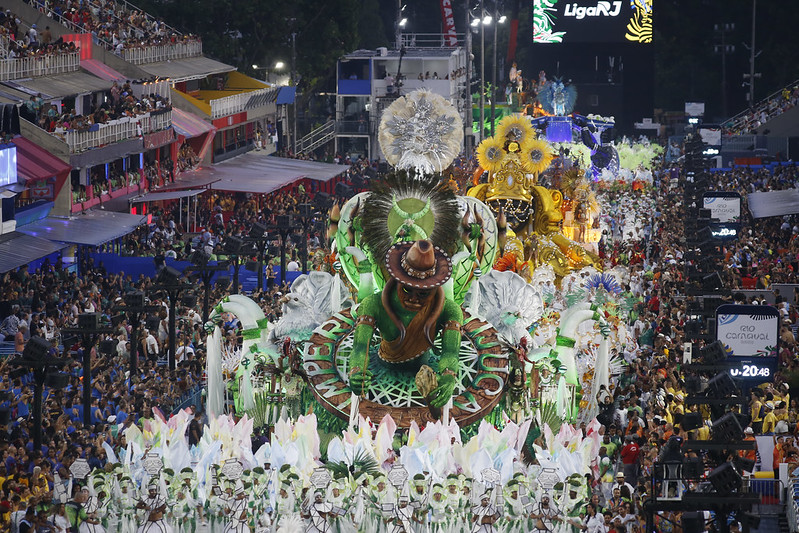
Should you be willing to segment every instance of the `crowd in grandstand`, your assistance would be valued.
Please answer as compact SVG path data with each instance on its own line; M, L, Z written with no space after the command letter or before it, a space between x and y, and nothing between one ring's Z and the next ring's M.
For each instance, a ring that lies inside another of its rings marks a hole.
M756 134L760 129L760 134L767 134L760 128L767 122L799 104L799 85L785 87L785 88L771 97L763 101L742 115L734 118L729 123L724 125L726 133L731 134Z
M91 33L99 39L117 54L126 49L141 47L194 42L200 42L199 37L189 34L180 34L166 25L162 20L150 17L145 12L134 10L126 11L114 1L80 2L73 0L60 0L44 2L40 0L29 0L30 3L47 10L48 14L55 15L67 25L83 32Z
M134 96L129 82L121 86L114 82L110 90L111 99L102 103L85 114L78 114L75 109L68 109L62 103L60 109L57 103L46 103L41 94L31 96L21 111L23 117L37 124L42 128L50 132L71 131L88 131L94 125L105 124L124 118L134 119L149 113L165 111L171 108L168 98L155 94L143 95L139 97Z
M0 333L22 350L31 336L42 336L51 343L53 354L68 358L69 386L51 391L45 402L45 445L40 453L31 448L31 382L7 361L2 364L0 391L11 391L0 406L11 411L7 435L0 432L4 463L0 468L0 517L5 524L35 504L50 501L56 472L65 480L69 475L65 469L76 457L85 457L94 468L107 465L106 445L118 452L124 445L120 431L159 406L164 413L202 380L206 338L197 310L178 305L178 321L181 361L173 374L157 363L165 351L168 308L163 300L151 295L152 303L163 308L141 326L141 354L136 375L128 376L132 331L129 323L117 319L119 298L132 288L152 292L151 279L106 272L102 265L81 264L81 277L49 263L35 273L23 269L3 275L0 298ZM595 475L589 480L592 491L583 502L583 516L563 517L583 524L603 519L607 530L628 533L643 530L642 500L652 491L648 476L661 448L672 435L709 439L707 425L688 433L679 426L682 419L694 407L684 401L689 395L679 368L690 299L676 296L685 272L683 182L669 167L657 171L652 189L643 191L609 189L598 193L608 215L600 252L607 265L622 264L631 268L631 284L624 289L637 302L626 321L638 343L624 353L628 367L615 381L611 394L605 395L598 419L603 440ZM210 250L215 259L224 259L223 242L230 235L246 235L254 222L274 222L274 217L313 199L310 191L298 187L260 199L252 196L219 194L198 212L198 225L205 229L191 238L179 223L178 207L156 213L156 223L141 228L123 240L123 254L184 258L198 246ZM799 256L799 218L792 216L759 220L743 219L743 238L724 244L727 286L733 288L752 286L767 290L777 281L795 282ZM799 319L796 302L778 298L782 327L781 370L771 383L755 389L746 411L751 417L746 436L772 434L777 442L774 457L759 457L763 469L770 469L775 460L799 465L799 453L793 441L798 431L796 401L789 397L799 386L799 373L793 329ZM59 331L75 324L80 312L99 311L113 324L115 346L110 356L102 354L100 344L92 346L92 424L82 426L82 345ZM766 170L739 169L712 175L722 189L745 192L790 187L796 183L797 169L792 166ZM288 288L272 281L255 297L271 321L280 315L280 298ZM358 162L350 171L367 178L374 169L369 162ZM311 233L311 251L323 248L322 231ZM658 515L661 525L680 518L678 511ZM58 506L43 512L43 520L58 521ZM218 301L230 286L215 286L212 301ZM289 261L296 261L298 240L288 246ZM734 299L759 304L761 299L734 294ZM471 159L461 158L457 164L470 169ZM230 316L228 327L236 330L235 320ZM508 499L508 514L515 504Z

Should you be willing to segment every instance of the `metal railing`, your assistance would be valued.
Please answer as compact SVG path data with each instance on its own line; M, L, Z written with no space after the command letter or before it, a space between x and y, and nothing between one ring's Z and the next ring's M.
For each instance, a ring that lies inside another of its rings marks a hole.
M199 411L203 411L203 390L204 388L202 384L198 384L193 388L182 395L173 403L170 416L174 416L180 411L193 405L195 405Z
M761 505L775 505L783 502L784 498L784 486L782 480L773 478L759 479L760 478L746 477L744 481L742 492L758 494L761 498Z
M141 115L136 117L128 117L112 121L105 124L97 124L86 130L57 130L51 133L68 144L70 153L77 153L87 150L130 139L145 134L166 129L171 126L172 112L168 111L162 113Z
M80 67L79 52L66 52L68 53L53 54L0 60L0 80L4 81L58 74L77 71Z
M336 122L332 120L315 129L297 141L295 148L295 153L308 153L328 142L334 139L336 131Z
M766 111L767 117L767 121L773 118L772 113L778 106L782 97L782 92L786 89L792 90L795 86L799 85L799 79L779 89L760 101L754 107L743 111L725 121L723 125L725 130L735 132L746 126L749 121L756 119L760 111ZM752 116L752 108L756 115Z
M786 511L789 527L791 532L799 531L799 478L795 478L791 480L791 487L789 493L789 502L786 506Z
M211 107L211 119L219 118L243 111L252 107L248 105L253 98L255 102L261 102L263 96L269 93L273 89L265 88L211 100L209 103Z
M401 33L399 45L409 49L423 49L428 48L432 49L447 48L454 48L463 44L465 34L462 33L456 34L457 43L454 47L448 44L448 37L440 33Z
M136 65L167 61L171 60L184 58L197 57L202 55L202 44L199 40L194 42L169 44L167 45L157 45L128 48L121 50L120 56L125 60Z

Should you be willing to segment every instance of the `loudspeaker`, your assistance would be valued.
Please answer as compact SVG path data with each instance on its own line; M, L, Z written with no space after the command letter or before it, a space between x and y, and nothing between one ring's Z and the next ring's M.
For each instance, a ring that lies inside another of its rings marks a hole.
M702 288L705 290L712 291L720 289L723 287L723 282L718 272L716 272L707 275L702 278Z
M62 372L51 372L46 375L45 380L45 386L52 389L62 389L68 386L69 382L69 374Z
M723 416L713 421L711 432L714 441L719 441L730 442L742 440L744 436L743 431L737 418L733 413L728 413Z
M117 344L117 341L113 340L104 340L99 343L99 350L101 354L106 355L111 355L115 353Z
M25 346L22 354L23 358L32 361L41 361L47 359L49 354L50 344L48 341L41 337L33 336L28 341Z
M681 518L681 522L683 533L704 533L705 529L705 523L704 514L701 512L683 512Z
M700 457L689 457L684 459L682 472L683 478L691 480L696 479L700 479L704 474L704 465Z
M197 302L197 296L192 294L182 295L182 305L185 307L193 308L196 306Z
M738 490L741 483L741 477L730 462L726 462L712 470L708 475L708 479L718 493L725 495Z
M258 268L258 262L256 261L248 261L245 265L245 270L252 272L257 272Z
M254 222L250 230L249 236L253 238L259 238L263 236L267 232L268 228L265 224L258 222Z
M196 265L201 267L206 265L210 259L210 254L202 247L198 247L190 254L189 259L192 264Z
M218 286L227 287L230 283L230 278L226 276L219 276L216 280L217 287Z
M684 325L684 330L686 337L691 338L695 337L701 334L702 330L703 322L699 320L690 320Z
M717 364L726 360L727 356L726 350L722 342L718 340L704 347L699 351L703 362L707 365Z
M338 182L335 187L335 195L342 197L350 197L355 193L352 187L343 182Z
M738 389L734 381L728 371L723 371L708 382L708 388L710 392L710 397L723 398L737 394Z
M143 307L145 304L145 297L143 291L130 291L124 295L124 299L126 306L131 307Z
M737 470L740 474L744 474L744 472L753 472L754 470L756 461L752 459L748 459L740 456L736 454L733 459L733 463Z
M702 427L704 422L701 413L695 412L687 412L683 417L680 424L681 428L686 431L691 431L698 428ZM686 384L687 387L687 381Z
M10 421L10 416L11 414L10 409L6 408L0 408L0 425L7 425Z
M100 313L83 313L78 316L78 328L86 330L95 330L99 329L100 323Z
M169 266L166 266L161 269L156 279L157 283L166 285L175 284L182 275L182 272L173 267ZM196 258L192 257L192 263ZM191 255L194 256L194 253Z
M319 192L314 196L313 203L321 210L328 209L331 202L329 193L323 192Z
M228 254L235 255L239 254L245 241L241 238L234 236L230 236L225 239L223 248Z

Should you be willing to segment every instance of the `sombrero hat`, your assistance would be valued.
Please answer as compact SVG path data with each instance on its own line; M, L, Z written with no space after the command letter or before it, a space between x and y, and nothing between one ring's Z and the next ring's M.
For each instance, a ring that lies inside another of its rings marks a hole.
M437 287L443 284L452 276L452 263L450 258L440 249L427 240L420 240L413 242L404 242L393 245L387 252L385 264L390 276L405 285L421 289L428 289Z

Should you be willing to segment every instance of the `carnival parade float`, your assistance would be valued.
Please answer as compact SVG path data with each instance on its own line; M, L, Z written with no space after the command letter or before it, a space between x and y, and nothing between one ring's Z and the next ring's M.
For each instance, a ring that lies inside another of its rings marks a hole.
M597 250L600 209L592 176L573 164L564 166L556 147L539 137L527 116L510 116L477 148L478 168L466 193L460 195L447 170L461 150L463 129L458 113L447 101L423 90L398 98L384 113L378 138L392 171L378 184L330 210L328 232L332 269L299 276L284 299L281 320L270 324L257 302L235 294L218 303L209 321L206 401L208 420L201 442L189 448L182 437L191 415L182 413L168 420L160 416L124 431L129 445L114 471L100 479L108 492L118 492L122 479L132 488L157 483L158 493L179 502L169 514L176 530L192 531L177 510L219 532L233 524L236 531L516 531L569 529L567 518L578 516L589 490L585 475L599 471L599 406L611 392L611 375L623 372L623 356L636 346L626 326L636 301L621 289L630 279L624 265L604 272ZM241 343L231 346L223 339L221 324L225 314L234 314L241 324ZM253 433L270 435L269 440L253 451ZM129 525L122 510L113 519Z

